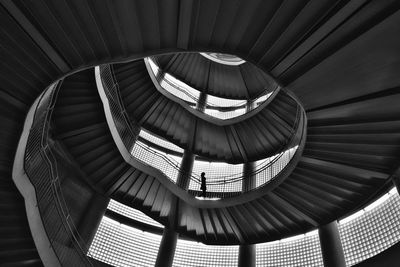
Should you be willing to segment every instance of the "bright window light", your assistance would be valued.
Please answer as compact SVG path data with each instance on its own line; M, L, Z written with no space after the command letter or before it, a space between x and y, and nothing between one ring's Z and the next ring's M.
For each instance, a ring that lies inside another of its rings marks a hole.
M366 211L369 211L380 205L385 202L385 201L389 199L390 195L391 194L386 194L384 195L380 198L372 203L363 209Z
M196 199L201 200L207 200L216 201L222 199L220 198L215 197L211 198L207 198L203 197L195 196Z
M397 188L395 187L393 187L389 192L389 194L394 195L398 194Z
M311 236L318 235L318 230L315 230L305 233L305 237Z
M286 238L279 240L282 242L288 242L298 240L303 238L306 236L303 234L299 234L301 235L298 235Z
M361 211L356 212L351 215L347 217L342 220L339 221L339 224L345 224L363 215L364 214L364 210L359 210Z

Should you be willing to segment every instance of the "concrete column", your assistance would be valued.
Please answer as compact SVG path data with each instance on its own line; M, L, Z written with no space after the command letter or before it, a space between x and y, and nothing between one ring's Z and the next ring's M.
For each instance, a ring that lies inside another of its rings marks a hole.
M206 108L207 98L207 94L202 92L201 91L196 107L196 109L202 112L204 112L205 108Z
M255 245L240 245L239 247L239 251L238 266L241 267L254 267L256 259ZM243 164L243 176L244 178L242 182L242 191L245 192L255 188L255 181L254 179L255 177L251 175L254 171L255 166L255 162L248 162Z
M256 256L255 245L253 244L249 245L240 245L239 248L239 252L238 267L255 267L255 260Z
M157 257L155 265L155 267L171 267L173 262L176 246L178 237L178 233L177 233L172 229L165 227L164 230L161 242L159 248Z
M191 151L185 150L182 159L180 168L181 172L178 175L177 181L177 185L185 190L187 190L189 186L190 181L190 177L192 172L195 156Z
M319 228L319 235L322 253L324 265L326 267L346 267L345 261L344 254L340 238L337 222L333 221L331 223L324 225Z
M242 191L245 192L255 188L256 186L255 180L255 176L251 174L255 171L255 162L248 162L243 164L243 176L244 178L242 182Z
M93 240L104 214L106 210L110 199L109 198L96 193L92 198L89 204L86 209L86 211L77 228L79 234L83 240L86 245L84 249L88 249Z

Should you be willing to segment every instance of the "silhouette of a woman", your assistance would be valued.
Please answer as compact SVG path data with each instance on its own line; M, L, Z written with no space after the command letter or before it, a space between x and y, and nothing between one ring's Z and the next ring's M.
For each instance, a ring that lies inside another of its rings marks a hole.
M202 192L200 196L205 198L206 196L206 181L205 172L202 172L201 175L201 185L200 190L201 188Z

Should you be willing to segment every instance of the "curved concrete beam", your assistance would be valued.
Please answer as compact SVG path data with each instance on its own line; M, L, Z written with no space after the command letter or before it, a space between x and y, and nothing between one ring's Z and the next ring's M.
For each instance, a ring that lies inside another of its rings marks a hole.
M35 189L26 173L24 169L24 158L29 135L33 122L37 105L38 105L42 95L50 92L50 89L42 93L35 101L31 107L26 117L22 133L18 145L14 160L12 175L13 180L17 188L24 198L26 211L29 225L33 239L39 255L44 265L44 266L55 267L61 267L61 265L49 239L48 238L41 216L38 206Z
M268 98L261 104L257 107L250 111L242 115L232 118L224 120L209 115L205 113L192 108L183 100L177 97L170 93L161 86L157 80L150 66L148 58L144 58L145 65L153 84L157 90L163 95L169 99L179 104L189 112L199 118L203 120L218 126L225 126L234 124L248 119L252 117L258 113L266 107L276 96L280 91L281 87L277 84L277 86Z

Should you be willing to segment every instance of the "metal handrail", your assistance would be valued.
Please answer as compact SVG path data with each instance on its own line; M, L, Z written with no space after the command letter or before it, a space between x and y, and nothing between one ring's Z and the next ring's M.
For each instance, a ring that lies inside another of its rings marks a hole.
M49 144L49 136L50 122L59 87L60 82L56 82L47 89L41 96L35 110L34 119L30 131L26 147L24 158L24 169L35 190L38 206L46 233L54 251L59 261L62 265L75 266L94 266L86 256L88 250L85 243L80 236L70 214L62 192L59 176L59 164L56 159Z
M118 85L113 75L113 71L110 65L103 65L99 67L104 90L110 105L110 111L118 132L123 142L130 152L132 157L134 157L135 148L140 153L146 152L150 154L155 158L157 158L161 161L157 161L157 166L153 166L136 155L135 159L146 165L159 169L164 173L166 177L174 182L177 182L173 178L168 176L162 169L165 168L172 168L175 178L179 175L184 175L199 186L201 182L199 175L185 172L180 169L180 163L144 145L140 142L136 142L138 136L140 131L140 126L136 124L133 126L133 122L127 115L120 94ZM249 175L256 176L264 172L276 173L275 169L279 169L278 173L283 170L294 155L289 155L289 159L281 165L280 160L284 157L286 150L277 155L269 162L265 164L265 161L255 167L255 170ZM219 180L206 182L208 187L222 185L227 185L245 179L242 172L240 173L221 176ZM297 128L302 115L301 108L298 106L296 113L296 118L293 123L292 132L295 133L296 129ZM294 148L297 145L293 143L295 135L293 133L293 137L287 142L286 147L292 144ZM197 195L198 191L192 189L188 191L192 193L192 194ZM213 192L216 193L226 194L228 192ZM230 192L236 194L237 192ZM274 165L280 165L278 167Z
M206 104L206 108L209 108L217 110L229 111L233 111L241 108L245 108L246 106L251 105L257 102L258 98L263 97L261 96L268 95L264 92L262 92L254 98L250 100L242 100L242 102L236 104L231 106L219 106L216 104L207 102L209 103ZM173 81L167 78L161 73L156 76L159 83L161 85L162 80L163 81L167 83L171 86L183 93L187 95L189 97L196 103L198 102L199 98L195 96L177 84ZM249 111L250 111L256 108L256 107L249 109ZM161 68L159 72L162 72Z

